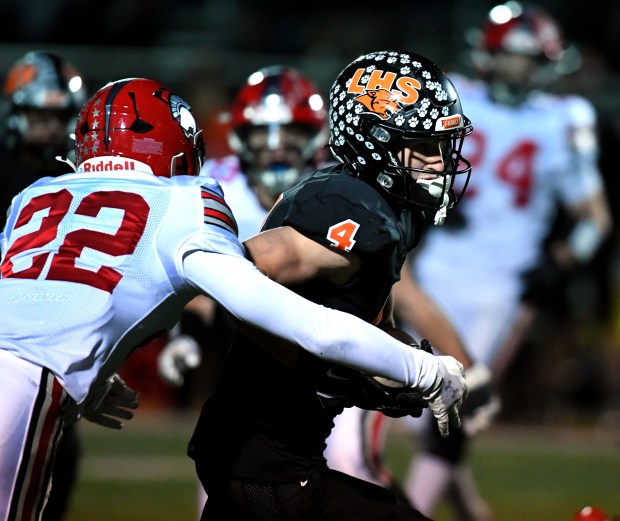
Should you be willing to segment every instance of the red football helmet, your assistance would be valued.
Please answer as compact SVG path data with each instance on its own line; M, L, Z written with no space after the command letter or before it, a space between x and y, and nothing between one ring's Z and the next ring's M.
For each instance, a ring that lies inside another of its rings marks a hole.
M610 518L598 507L587 506L575 513L574 517L574 521L609 521Z
M512 1L505 4L495 6L489 13L487 22L482 31L481 48L490 53L501 51L538 57L542 57L552 61L559 60L565 47L561 28L554 19L541 9L533 6L522 6L517 2Z
M491 95L496 101L510 105L522 102L533 89L545 88L562 74L566 74L577 69L580 65L580 55L576 48L566 46L560 25L541 8L511 0L503 4L497 5L489 11L487 20L480 30L470 31L469 38L474 47L471 53L472 66L491 84Z
M270 66L262 69L250 75L234 100L230 111L233 146L234 151L242 151L244 147L244 132L248 127L277 124L281 125L296 124L305 126L315 134L320 133L325 127L327 117L324 99L318 89L298 71L290 67L276 66Z
M239 155L243 170L253 182L261 184L271 192L277 195L297 182L306 166L312 166L318 149L327 142L327 114L324 100L318 89L298 70L282 66L270 66L252 73L233 101L230 112L230 129L229 140L231 148ZM286 154L280 156L274 151L296 149L296 153L286 159Z
M95 171L132 169L146 171L157 176L168 177L175 175L198 175L204 158L204 145L199 127L188 103L157 81L141 78L128 78L109 83L99 90L86 104L80 113L76 128L76 160L78 171Z

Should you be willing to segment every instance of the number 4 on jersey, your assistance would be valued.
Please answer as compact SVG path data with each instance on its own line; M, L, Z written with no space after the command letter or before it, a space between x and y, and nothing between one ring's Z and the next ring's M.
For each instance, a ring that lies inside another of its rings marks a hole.
M327 238L333 245L339 249L346 251L350 251L355 243L354 237L360 226L359 224L349 219L345 220L332 226L328 229Z

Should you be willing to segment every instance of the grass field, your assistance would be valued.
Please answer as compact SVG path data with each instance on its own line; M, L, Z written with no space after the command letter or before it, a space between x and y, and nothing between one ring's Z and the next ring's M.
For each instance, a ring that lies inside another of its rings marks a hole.
M483 493L495 510L498 521L572 521L573 512L588 504L597 504L611 515L620 513L620 432L595 430L587 428L541 428L498 425L480 437L473 447L473 469ZM185 455L185 447L193 426L195 415L155 414L140 410L136 418L120 432L107 430L85 422L80 423L83 447L79 481L73 497L68 521L192 521L196 519L196 483L192 462ZM396 475L403 476L412 448L403 431L395 427L390 435L387 458ZM437 521L448 521L447 510L438 511Z

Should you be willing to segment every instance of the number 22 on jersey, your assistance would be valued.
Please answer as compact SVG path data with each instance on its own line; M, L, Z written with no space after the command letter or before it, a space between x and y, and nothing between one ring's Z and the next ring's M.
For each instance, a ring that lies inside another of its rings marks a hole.
M1 266L2 278L11 278L36 279L40 277L50 257L49 269L42 279L82 283L111 293L122 278L122 274L112 267L103 265L94 271L76 266L76 261L86 247L111 256L119 256L132 254L145 229L150 209L143 197L135 193L116 191L99 191L90 193L84 196L73 212L69 210L74 197L66 188L57 192L41 195L31 199L22 209L15 223L13 233L23 227L40 225L34 230L26 233L17 239L8 250ZM76 216L94 217L94 228L98 214L104 208L118 209L124 211L120 225L114 234L107 233L93 229L78 228L74 222ZM61 223L69 229L57 251L45 248L58 237ZM18 271L14 271L13 259L29 257L32 265Z

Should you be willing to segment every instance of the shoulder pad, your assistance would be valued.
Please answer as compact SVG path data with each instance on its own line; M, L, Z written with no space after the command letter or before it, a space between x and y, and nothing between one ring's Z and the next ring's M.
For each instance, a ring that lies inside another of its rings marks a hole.
M399 237L395 228L398 224L398 220L388 203L368 184L343 172L332 169L318 172L287 192L270 213L265 223L265 228L272 228L280 226L291 226L304 235L320 243L343 250L358 253L374 253L393 243L394 237Z
M221 189L217 183L203 183L200 187L200 191L204 209L203 215L205 224L217 226L226 230L238 237L238 227L232 211L224 199Z

